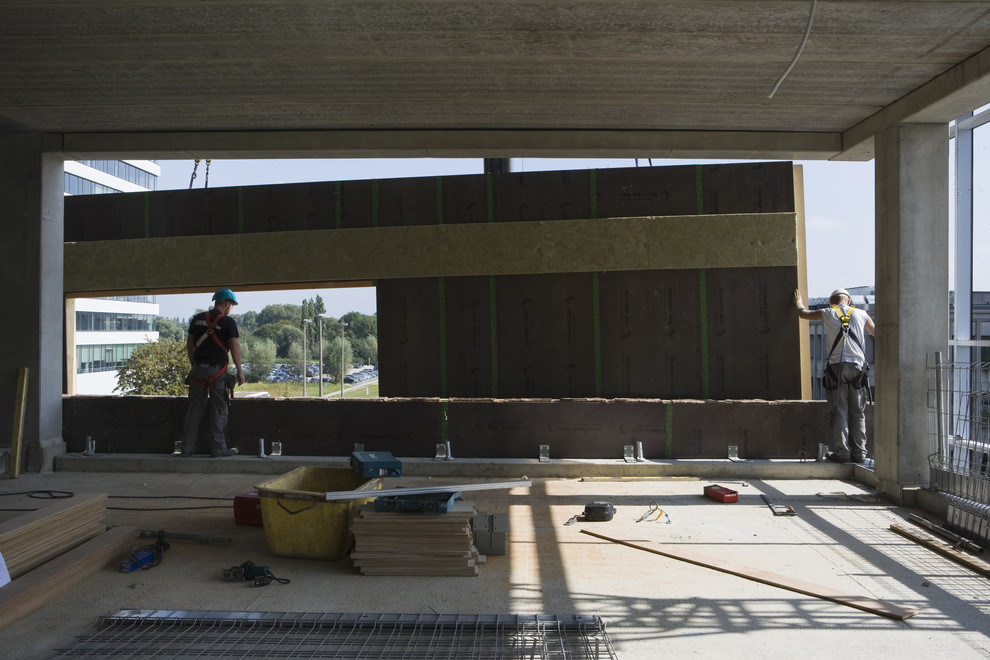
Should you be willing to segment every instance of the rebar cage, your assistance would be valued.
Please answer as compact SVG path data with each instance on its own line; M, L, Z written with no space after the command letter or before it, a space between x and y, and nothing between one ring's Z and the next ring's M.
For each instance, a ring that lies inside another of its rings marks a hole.
M406 614L345 614L282 612L231 612L196 610L121 610L101 618L90 633L78 637L73 647L58 650L57 656L135 658L164 657L255 658L308 658L511 659L526 660L555 659L617 659L599 616Z
M929 456L931 488L945 495L950 503L946 526L954 531L990 541L990 361L963 362L943 361L940 352L929 357L928 399L931 443Z

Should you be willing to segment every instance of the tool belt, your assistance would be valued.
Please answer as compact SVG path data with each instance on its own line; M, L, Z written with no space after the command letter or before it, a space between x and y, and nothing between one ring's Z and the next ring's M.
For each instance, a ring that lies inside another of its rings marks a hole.
M831 363L825 366L821 381L824 388L829 391L836 390L840 383L841 364L833 364ZM868 366L858 370L855 376L847 380L843 381L855 389L861 389L868 386Z
M202 389L208 389L212 383L224 375L227 369L227 362L221 365L211 364L197 364L193 366L187 378L187 384L192 385L194 384Z

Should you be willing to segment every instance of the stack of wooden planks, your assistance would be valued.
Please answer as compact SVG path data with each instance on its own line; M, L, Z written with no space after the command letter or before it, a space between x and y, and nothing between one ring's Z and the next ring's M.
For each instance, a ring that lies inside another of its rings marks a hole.
M84 542L104 532L106 528L104 521L107 495L79 495L69 498L57 500L52 504L13 519L0 525L0 552L6 562L11 579L15 579L47 561Z
M0 524L0 551L7 565L12 581L0 589L0 629L21 618L91 577L95 573L119 561L123 554L132 551L139 538L135 528L117 528L107 531L104 524L107 495L76 495Z
M375 512L373 504L365 505L353 521L351 528L355 538L355 547L350 555L356 567L365 575L414 576L478 576L478 565L484 562L484 556L479 554L473 543L471 521L476 513L472 502L459 500L444 514L409 512Z

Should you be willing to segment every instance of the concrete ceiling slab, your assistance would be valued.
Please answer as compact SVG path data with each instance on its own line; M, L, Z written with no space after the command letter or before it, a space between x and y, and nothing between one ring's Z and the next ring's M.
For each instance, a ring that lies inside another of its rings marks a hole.
M83 155L126 149L119 135L140 136L144 156L213 155L221 145L228 155L292 154L337 155L334 140L315 140L310 148L299 135L357 133L362 136L351 148L385 156L411 149L420 153L504 156L579 152L595 145L588 135L605 136L605 151L615 138L619 155L666 156L685 154L737 157L767 155L868 158L874 125L916 117L945 123L972 109L973 99L990 101L990 1L691 0L668 2L640 0L408 1L170 0L9 0L0 8L0 129L55 134L51 145ZM800 48L814 6L807 44L772 98L768 96ZM524 144L510 148L503 137L522 134ZM406 145L389 146L392 131L405 136ZM695 135L721 134L716 141L692 140ZM232 146L224 135L233 132L245 139ZM632 146L620 137L625 132L641 138ZM901 98L917 100L894 113Z

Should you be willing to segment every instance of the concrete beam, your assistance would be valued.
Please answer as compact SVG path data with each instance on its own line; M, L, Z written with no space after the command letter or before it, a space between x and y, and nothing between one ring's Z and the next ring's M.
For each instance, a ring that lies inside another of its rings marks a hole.
M881 131L905 123L946 124L990 102L990 48L986 48L950 69L843 133L841 152L834 160L870 160L875 156L874 136Z
M323 282L447 276L495 275L695 268L722 267L797 266L796 213L762 214L716 215L485 223L234 234L208 237L180 237L70 243L65 244L65 293L70 296L85 296L136 289L153 291L223 285L243 288ZM204 244L213 245L216 252L232 255L220 263L213 257L204 258Z
M602 130L328 130L324 131L252 131L129 133L68 133L46 135L46 148L65 153L69 159L181 159L204 158L224 159L265 158L386 158L390 157L473 158L551 157L684 158L811 160L832 158L842 150L842 139L839 133L725 131Z

